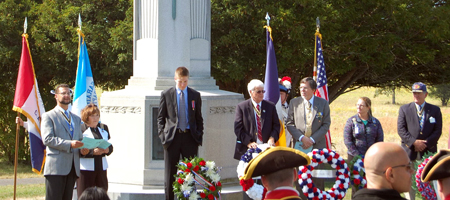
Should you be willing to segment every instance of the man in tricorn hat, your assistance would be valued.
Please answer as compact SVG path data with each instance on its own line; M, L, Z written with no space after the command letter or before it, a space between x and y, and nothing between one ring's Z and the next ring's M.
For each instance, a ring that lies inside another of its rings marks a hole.
M310 165L310 158L304 153L298 150L291 148L279 146L275 147L271 147L266 150L250 161L245 171L245 175L242 177L245 181L254 177L261 176L262 183L268 191L264 199L284 199L282 200L300 199L298 191L293 187L293 183L297 180L298 174L298 167L304 165Z
M442 200L450 200L450 150L441 150L435 155L434 155L424 168L422 173L421 178L423 182L435 180L438 180L438 193Z

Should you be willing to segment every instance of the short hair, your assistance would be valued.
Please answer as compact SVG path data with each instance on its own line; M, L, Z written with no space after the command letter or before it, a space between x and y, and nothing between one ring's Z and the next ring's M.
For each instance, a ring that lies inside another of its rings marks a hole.
M261 81L257 79L252 79L248 84L247 88L250 95L251 95L250 92L250 91L255 89L257 87L264 87L264 83Z
M60 84L55 87L55 93L56 93L60 92L58 91L60 87L61 88L69 88L70 89L69 85L64 83L62 84Z
M90 187L86 189L85 189L81 195L80 194L79 200L110 200L110 199L107 194L105 190L99 187Z
M275 188L281 185L278 184L288 181L292 183L295 181L295 176L293 176L293 170L295 170L295 168L285 168L287 169L283 169L270 174L264 175L267 179L270 185L274 188Z
M98 114L100 117L100 111L96 105L92 103L91 103L86 106L86 107L81 110L81 118L83 122L87 124L89 121L89 116L93 115L94 114Z
M316 90L317 88L317 84L312 77L305 77L307 78L303 78L300 82L302 85L302 83L304 84L308 83L311 88L311 89Z
M188 77L189 75L189 71L186 67L182 66L180 67L178 67L175 71L175 77Z

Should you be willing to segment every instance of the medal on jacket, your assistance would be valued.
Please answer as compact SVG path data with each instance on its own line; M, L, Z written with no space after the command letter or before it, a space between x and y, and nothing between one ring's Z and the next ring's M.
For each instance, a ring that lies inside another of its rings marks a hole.
M65 120L66 120L67 124L68 124L69 130L71 133L72 135L73 133L73 127L71 123L71 118L69 113L69 116L66 116L64 112L61 111L62 115L63 115Z

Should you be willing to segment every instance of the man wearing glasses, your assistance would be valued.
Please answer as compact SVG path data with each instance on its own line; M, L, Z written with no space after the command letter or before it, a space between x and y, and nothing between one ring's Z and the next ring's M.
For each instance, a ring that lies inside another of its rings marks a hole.
M399 200L403 200L406 198L401 197L400 193L409 191L411 187L411 177L414 172L414 168L405 150L400 145L393 143L379 142L372 145L367 151L365 155L364 164L367 182L367 188L357 191L352 200L369 200L374 199Z
M55 108L43 114L42 119L42 133L43 143L46 147L46 160L44 170L46 193L46 199L52 199L71 200L76 179L80 176L80 153L78 148L83 146L83 142L79 142L84 138L81 131L81 118L68 111L68 106L71 101L71 92L67 84L60 84L55 89L55 97L57 104Z
M256 148L258 144L267 143L272 146L278 141L280 129L280 124L276 109L274 104L263 99L265 91L264 90L264 83L257 79L253 79L249 83L247 88L251 98L237 105L235 113L236 113L234 127L235 133L237 137L234 158L240 160L242 155L250 148Z

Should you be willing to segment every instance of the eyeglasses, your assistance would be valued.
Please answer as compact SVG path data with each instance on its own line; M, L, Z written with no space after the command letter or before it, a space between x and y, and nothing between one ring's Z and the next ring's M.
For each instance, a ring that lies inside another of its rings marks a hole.
M254 91L257 93L260 94L262 93L263 94L267 91L263 90Z
M57 93L64 96L67 95L71 95L71 93L69 92L65 92L61 93Z
M360 104L355 104L357 108L358 107L366 107L366 105Z
M393 168L405 167L407 167L405 168L409 171L410 170L414 170L414 166L413 162L409 161L409 163L405 165L400 165L391 167L389 168L395 169ZM386 173L387 169L383 172L383 174Z

